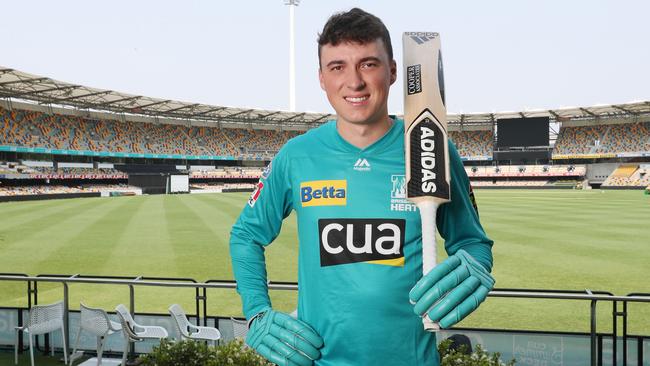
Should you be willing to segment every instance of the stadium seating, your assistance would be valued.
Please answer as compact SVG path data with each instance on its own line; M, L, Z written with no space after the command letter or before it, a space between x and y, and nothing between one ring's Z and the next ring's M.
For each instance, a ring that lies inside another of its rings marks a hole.
M191 193L208 193L228 191L242 191L246 190L251 191L255 188L255 184L251 183L224 183L218 182L216 183L191 183L190 188Z
M602 185L604 187L644 187L650 184L650 164L622 164L609 175Z
M492 181L479 180L475 181L472 181L471 185L474 187L480 187L480 188L501 186L506 187L540 187L544 186L548 184L548 180L502 180Z
M487 160L492 159L493 153L493 138L494 136L492 130L480 130L476 131L449 131L449 138L454 142L461 157L471 160Z
M126 122L90 119L79 117L20 110L15 109L10 111L0 107L0 145L66 150L89 151L104 153L115 153L222 156L253 160L271 159L288 139L299 135L302 131L284 131L196 126ZM487 160L493 157L493 133L490 129L477 131L450 131L449 136L456 145L461 156L466 159L475 160Z
M586 174L586 165L514 165L512 166L465 166L466 172L470 178L472 186L481 188L490 187L566 187L574 188L580 185L584 179Z
M603 125L582 126L576 127L561 127L553 153L555 155L570 155L603 154L630 153L650 152L650 122L634 123Z
M0 145L67 150L145 154L170 154L244 157L252 159L270 159L288 139L298 135L300 131L286 131L215 128L211 127L125 122L106 120L87 119L73 116L53 115L37 112L18 110L9 111L0 107Z
M141 188L124 184L84 184L77 186L51 185L8 186L0 186L0 197L5 196L37 195L54 194L87 193L98 192L132 192L140 195L142 192Z
M513 165L511 166L466 166L465 169L467 174L470 178L491 177L501 178L502 177L583 177L586 173L586 165L547 165L543 166L539 165Z

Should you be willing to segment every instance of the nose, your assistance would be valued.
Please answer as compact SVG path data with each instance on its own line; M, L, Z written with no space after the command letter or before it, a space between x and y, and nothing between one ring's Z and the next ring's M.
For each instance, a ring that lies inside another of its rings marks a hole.
M364 89L366 85L365 81L364 81L361 73L358 69L354 68L349 71L349 74L347 78L347 87L352 90L356 91Z

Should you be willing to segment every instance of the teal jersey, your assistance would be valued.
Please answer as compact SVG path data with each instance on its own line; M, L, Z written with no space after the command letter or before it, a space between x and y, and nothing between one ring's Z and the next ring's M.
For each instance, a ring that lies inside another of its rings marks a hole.
M320 366L373 365L439 365L435 335L424 331L420 317L414 314L408 293L422 275L421 236L421 220L416 207L405 198L404 121L397 120L381 139L363 149L351 145L338 134L334 120L287 142L264 172L256 188L232 230L230 245L233 268L245 315L248 319L272 305L268 296L264 249L279 234L282 222L294 209L297 214L299 243L298 294L298 317L323 337L322 357L314 363ZM454 145L450 141L451 201L438 209L437 227L445 242L446 251L451 254L462 248L490 270L492 265L491 242L481 226L471 197L469 181Z

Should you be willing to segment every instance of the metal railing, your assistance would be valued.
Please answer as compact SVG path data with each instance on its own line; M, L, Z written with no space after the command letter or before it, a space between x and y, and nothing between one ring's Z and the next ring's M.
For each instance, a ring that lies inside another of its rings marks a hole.
M203 320L203 325L206 325L207 313L207 289L236 289L236 282L226 280L212 280L201 283L189 278L103 276L67 275L47 275L29 276L25 274L0 273L0 281L10 281L27 282L28 308L38 303L38 283L43 282L58 283L63 284L65 313L64 325L66 337L69 338L68 324L69 296L68 284L120 285L129 287L129 303L132 316L135 312L135 286L141 286L175 288L195 288L195 304L197 323ZM609 292L601 291L532 290L528 289L495 289L489 293L489 297L535 299L575 300L590 301L590 365L602 365L602 336L597 332L596 315L596 306L598 302L612 302L612 333L604 333L612 338L612 365L617 365L617 321L620 316L623 321L622 337L623 345L623 365L627 365L627 339L628 303L650 303L650 293L633 293L623 296L616 296ZM269 282L267 287L271 290L298 290L298 284L289 282ZM643 347L637 347L637 365L643 365ZM649 339L650 335L637 338L641 342L645 339ZM618 303L623 303L623 311L618 311ZM19 317L19 325L22 325L22 317Z

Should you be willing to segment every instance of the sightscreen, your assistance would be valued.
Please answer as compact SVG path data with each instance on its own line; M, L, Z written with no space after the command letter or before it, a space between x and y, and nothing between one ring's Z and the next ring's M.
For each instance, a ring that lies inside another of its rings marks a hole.
M497 147L503 148L514 147L549 146L549 117L536 117L532 118L519 118L497 119Z
M189 192L189 175L185 174L186 175L170 175L170 182L169 193L178 193L182 192L185 193Z

